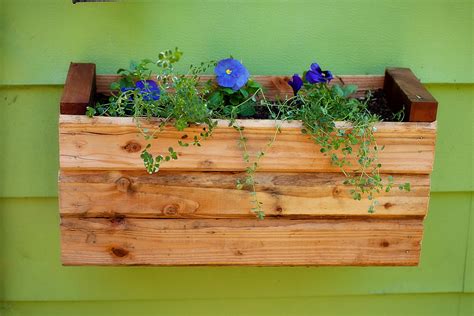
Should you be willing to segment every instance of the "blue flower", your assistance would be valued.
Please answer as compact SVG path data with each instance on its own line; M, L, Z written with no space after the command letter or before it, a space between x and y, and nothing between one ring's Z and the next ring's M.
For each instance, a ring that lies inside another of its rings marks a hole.
M238 61L232 58L222 59L224 60L219 61L215 69L216 78L219 85L223 87L231 88L236 91L243 87L247 82L249 78L249 73L247 69Z
M151 101L152 100L156 101L160 99L160 89L155 81L151 80L143 80L141 81L137 81L135 84L135 88L125 87L121 88L121 91L124 92L132 90L138 89L140 94L143 96L143 100L147 101Z
M303 81L301 77L297 74L292 75L292 79L288 81L288 84L292 87L295 97L301 88L303 85Z
M317 63L313 63L310 67L310 70L306 72L306 76L305 77L308 82L312 84L321 83L326 83L330 82L333 78L333 76L331 72L327 70L326 71L322 71L320 67Z
M152 80L142 80L144 81L140 81L136 82L136 88L138 88L143 96L144 101L148 101L152 100L156 101L160 99L160 90L156 82Z

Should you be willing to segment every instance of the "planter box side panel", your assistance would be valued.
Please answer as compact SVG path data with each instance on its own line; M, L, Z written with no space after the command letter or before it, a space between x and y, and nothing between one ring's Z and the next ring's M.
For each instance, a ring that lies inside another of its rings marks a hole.
M432 122L436 121L438 103L425 87L421 83L409 68L387 68L385 73L384 88L389 104L393 111L397 112L404 108L406 121L415 122Z
M64 114L81 115L85 114L86 107L94 103L96 92L96 68L95 64L87 63L71 63L68 72L66 81L60 103L60 113Z

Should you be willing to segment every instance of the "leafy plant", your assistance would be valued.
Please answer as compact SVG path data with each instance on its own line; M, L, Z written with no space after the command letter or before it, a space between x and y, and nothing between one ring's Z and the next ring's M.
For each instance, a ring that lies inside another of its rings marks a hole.
M304 126L303 133L309 135L314 142L320 146L321 153L330 156L332 164L340 168L346 178L344 184L351 186L350 193L353 199L360 200L365 194L372 202L368 212L373 213L378 203L374 196L382 191L389 192L393 185L393 178L389 177L385 183L381 177L380 172L381 164L377 162L378 152L385 149L377 145L374 135L376 131L375 123L379 121L378 116L368 112L367 103L349 97L358 90L355 85L340 86L336 84L330 87L326 84L333 79L331 71L322 71L318 64L312 64L309 71L305 72L303 81L296 73L289 84L293 88L295 96L291 101L292 107L287 116L290 119L302 120ZM403 190L409 191L411 187L407 183L398 187ZM355 158L357 166L353 165L350 158ZM341 126L339 122L348 122L347 126Z
M315 62L301 77L296 73L288 83L293 88L294 96L283 101L268 101L259 83L251 79L248 71L241 62L231 58L215 61L204 62L197 66L191 66L186 74L176 74L174 66L184 54L177 48L159 53L156 61L145 59L136 64L132 63L129 69L118 69L121 79L111 85L112 94L107 101L87 108L87 115L132 116L145 139L157 138L166 125L172 125L181 132L191 125L200 127L202 131L190 138L186 133L176 142L180 147L201 146L203 141L211 136L217 124L216 119L228 119L230 124L239 134L238 144L242 151L242 157L246 165L245 176L236 183L237 189L247 189L252 197L252 210L260 220L266 216L257 192L256 172L267 151L277 139L282 121L301 120L303 124L302 133L308 135L317 145L323 154L329 156L333 165L337 166L346 177L344 184L350 186L350 193L353 199L360 200L365 196L372 202L368 212L374 212L377 204L376 195L383 191L389 192L394 184L393 177L382 179L377 155L384 148L377 145L375 138L376 124L380 119L368 110L367 101L370 97L363 101L350 97L358 90L355 85L340 86L327 84L334 78L330 70L323 71ZM237 119L256 116L275 120L275 132L258 152L252 154L248 149L245 129ZM171 146L164 154L152 155L149 143L141 153L145 168L150 173L158 172L162 163L178 159L180 154ZM142 120L160 117L152 131L142 127ZM216 80L202 81L200 76L214 66ZM399 185L400 190L410 191L409 183ZM393 115L403 119L403 112Z
M213 129L216 125L212 118L212 111L208 108L205 96L207 92L201 89L198 73L206 70L210 66L203 63L200 67L191 66L188 73L179 75L174 73L174 64L178 62L183 54L177 47L174 51L170 50L159 53L157 61L153 62L149 59L144 59L139 64L132 63L129 69L120 69L116 72L121 75L120 81L112 83L111 88L113 92L108 103L101 104L87 108L87 115L126 116L132 116L145 139L156 138L166 124L173 124L175 128L181 131L192 124L203 124L202 132L188 143L178 139L177 144L184 147L191 145L201 146L201 141L211 136ZM153 156L149 151L152 144L148 144L141 154L146 170L150 173L158 172L162 163L178 159L178 154L172 147L168 148L168 154ZM157 117L162 118L156 129L150 131L146 128L142 128L141 118L148 118ZM156 80L152 80L152 72L151 68L154 64L157 73ZM158 88L158 82L162 88Z

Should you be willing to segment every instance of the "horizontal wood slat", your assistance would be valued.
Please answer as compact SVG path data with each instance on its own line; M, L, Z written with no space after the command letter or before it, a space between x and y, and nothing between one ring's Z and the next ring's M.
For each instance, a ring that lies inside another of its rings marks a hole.
M100 219L61 218L62 244L62 260L65 265L253 265L258 266L287 265L415 265L419 262L420 249L423 227L422 220L303 220L268 219L263 221L240 219L194 220L144 219L124 219L118 220Z
M289 76L270 76L258 75L256 76L252 76L253 79L261 84L265 92L265 95L270 99L290 97L294 95L291 88L287 83L290 78ZM384 83L384 75L376 76L357 75L353 76L337 76L330 84L355 84L358 88L358 95L362 95L367 91L381 89ZM117 75L97 75L96 84L97 82L97 92L107 95L111 93L110 88L110 84L119 80L121 76ZM203 82L214 79L214 76L204 75L199 78Z
M163 171L150 176L143 171L116 172L100 171L62 171L59 178L60 210L62 216L81 217L123 217L146 218L255 218L251 210L252 205L249 191L236 189L236 180L245 177L244 173L218 172L171 172ZM372 218L405 217L423 218L428 208L430 180L428 175L394 175L395 183L410 182L411 192L401 192L396 184L390 193L381 193L377 198L379 204L374 214L369 214L368 209L371 202L366 198L360 201L353 200L349 193L350 187L343 185L344 176L338 173L256 173L258 196L268 217L276 216L293 218L312 217L368 217Z
M137 130L135 122L130 118L122 118L74 116L61 115L59 124L60 134L60 167L64 170L80 169L95 170L143 170L143 163L139 154L148 142ZM202 127L191 127L182 132L178 131L172 126L167 127L151 141L152 146L150 150L153 154L166 153L168 147L173 147L180 155L180 159L162 164L162 170L221 171L243 171L246 167L242 158L242 151L238 145L238 132L228 126L228 121L220 121L211 138L204 141L202 147L190 146L183 149L176 142L184 137L191 139L202 131ZM384 122L376 125L377 131L375 135L379 146L385 145L385 149L379 153L379 160L382 165L382 172L392 173L428 174L432 171L436 130L436 123L400 123ZM339 168L332 165L329 157L324 155L308 136L301 134L301 123L295 122L282 124L282 133L277 135L277 140L261 161L260 171L321 172L339 172ZM275 132L275 122L270 120L266 121L256 120L243 120L239 123L245 127L244 133L248 141L248 149L254 155L264 147ZM156 120L149 123L143 119L142 126L153 130L157 125ZM357 163L353 161L352 165L357 168ZM345 127L340 122L339 127Z

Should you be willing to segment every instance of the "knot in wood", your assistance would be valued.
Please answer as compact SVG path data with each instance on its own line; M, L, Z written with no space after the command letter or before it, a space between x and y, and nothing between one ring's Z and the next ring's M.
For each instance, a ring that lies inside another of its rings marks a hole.
M200 162L200 167L205 168L209 168L213 166L214 164L214 162L208 159L205 160Z
M392 203L388 202L384 204L384 208L387 209L391 208L393 205Z
M117 189L122 192L128 192L129 189L131 185L131 180L125 177L121 177L116 181Z
M341 191L341 189L337 186L335 186L332 191L332 193L334 197L338 197L340 195Z
M80 141L76 141L76 146L79 150L80 149L86 145L87 143L88 142L81 140L83 141L78 140Z
M114 225L120 225L124 223L125 221L125 215L124 215L116 214L118 215L114 215L110 220L111 224Z
M134 153L140 151L142 147L139 143L131 141L124 146L122 148L126 151L130 153Z
M128 255L129 253L129 251L123 248L119 247L112 247L111 250L112 254L118 257L124 257Z
M166 215L174 215L178 214L180 206L176 204L169 204L164 207L163 212Z

